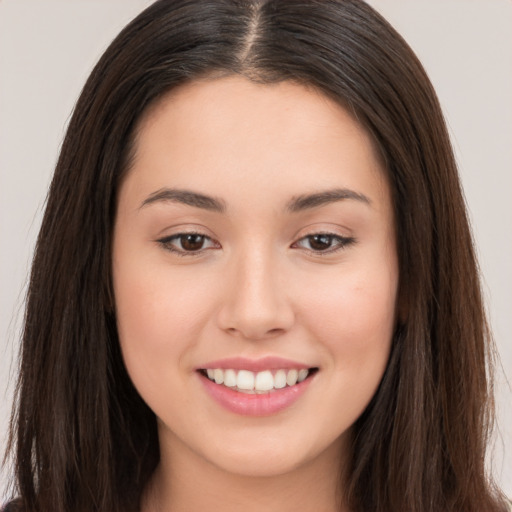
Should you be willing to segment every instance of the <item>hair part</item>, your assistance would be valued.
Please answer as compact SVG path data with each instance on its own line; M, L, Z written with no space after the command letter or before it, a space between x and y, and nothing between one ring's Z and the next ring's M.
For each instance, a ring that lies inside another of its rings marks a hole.
M91 74L76 105L57 164L36 249L27 299L16 410L11 421L10 449L13 455L21 507L25 512L135 511L160 457L155 416L136 392L124 367L117 334L111 278L111 244L119 187L135 156L136 131L142 116L164 95L181 84L207 77L240 74L263 85L288 80L315 88L347 108L369 132L383 159L395 210L399 264L399 322L386 372L374 398L354 427L354 453L342 492L352 510L404 510L415 512L505 510L486 476L484 465L487 437L493 410L490 376L492 343L483 310L477 266L454 157L437 98L423 68L406 43L382 17L360 0L256 0L160 0L151 5L124 29L105 52Z

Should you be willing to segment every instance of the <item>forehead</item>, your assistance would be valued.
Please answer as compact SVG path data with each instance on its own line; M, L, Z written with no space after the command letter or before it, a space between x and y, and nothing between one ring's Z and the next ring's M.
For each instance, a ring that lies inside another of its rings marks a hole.
M263 85L253 83L242 77L232 76L198 81L178 87L166 95L148 110L139 124L135 144L135 156L130 178L132 182L149 193L163 186L205 188L210 193L220 196L234 192L236 196L256 197L260 191L269 195L271 189L284 195L299 195L307 191L332 187L364 188L376 195L386 188L383 170L370 136L343 107L315 89L290 82Z
M341 135L356 137L364 144L368 144L373 147L373 140L348 110L313 86L299 84L290 80L267 84L258 84L240 76L228 76L219 78L206 78L186 83L175 88L160 98L144 112L138 125L136 141L139 146L161 129L167 129L169 134L174 134L172 124L181 123L180 131L186 136L184 129L192 128L199 135L202 125L206 130L200 134L205 137L212 121L219 131L209 133L218 137L227 136L223 142L228 143L238 135L232 128L246 128L240 135L249 131L256 135L257 129L266 127L268 135L272 135L272 127L286 127L287 131L281 134L283 138L294 139L298 142L313 142L314 130L320 128L331 129L336 125L333 136Z

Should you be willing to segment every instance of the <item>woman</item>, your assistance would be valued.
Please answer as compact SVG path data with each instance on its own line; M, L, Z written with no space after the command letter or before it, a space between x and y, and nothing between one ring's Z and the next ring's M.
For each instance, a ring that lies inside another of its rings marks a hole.
M475 260L455 165L437 99L419 62L394 30L363 2L160 2L143 12L112 43L89 78L72 117L53 180L33 266L27 306L18 408L12 424L20 510L194 510L200 508L289 510L506 510L486 478L483 464L491 401L486 363L490 343L482 307Z

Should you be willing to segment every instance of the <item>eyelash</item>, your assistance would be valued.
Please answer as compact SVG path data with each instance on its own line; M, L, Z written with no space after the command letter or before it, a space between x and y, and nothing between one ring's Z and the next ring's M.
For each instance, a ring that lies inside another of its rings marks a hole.
M190 232L185 232L166 237L156 240L164 249L181 257L192 257L201 255L205 251L211 248L202 248L190 251L173 247L172 243L187 236L195 236L202 237L202 240L208 240L219 246L218 242L214 242L210 237L199 232L192 231ZM331 242L336 242L334 248L331 247L324 251L319 250L307 249L307 252L316 256L324 256L332 254L342 250L355 243L356 239L352 237L344 237L333 233L325 232L320 232L307 235L301 238L291 246L297 246L302 241L310 240L314 237L328 237Z

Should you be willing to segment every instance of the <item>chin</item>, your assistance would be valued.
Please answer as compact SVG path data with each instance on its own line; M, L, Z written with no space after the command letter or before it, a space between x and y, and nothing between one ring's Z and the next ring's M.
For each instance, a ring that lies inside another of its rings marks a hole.
M267 478L281 476L295 472L321 461L331 459L333 464L339 465L340 455L343 451L342 445L346 436L343 435L333 441L329 442L324 438L322 443L318 443L319 436L305 436L297 437L293 436L270 438L262 435L253 438L250 443L231 443L227 446L217 445L215 450L209 449L202 455L215 466L229 473L247 477Z
M274 477L292 472L302 465L304 462L301 457L297 454L288 453L282 450L278 451L261 449L255 449L242 453L233 453L225 454L218 462L225 471L242 476L263 478L268 477Z

